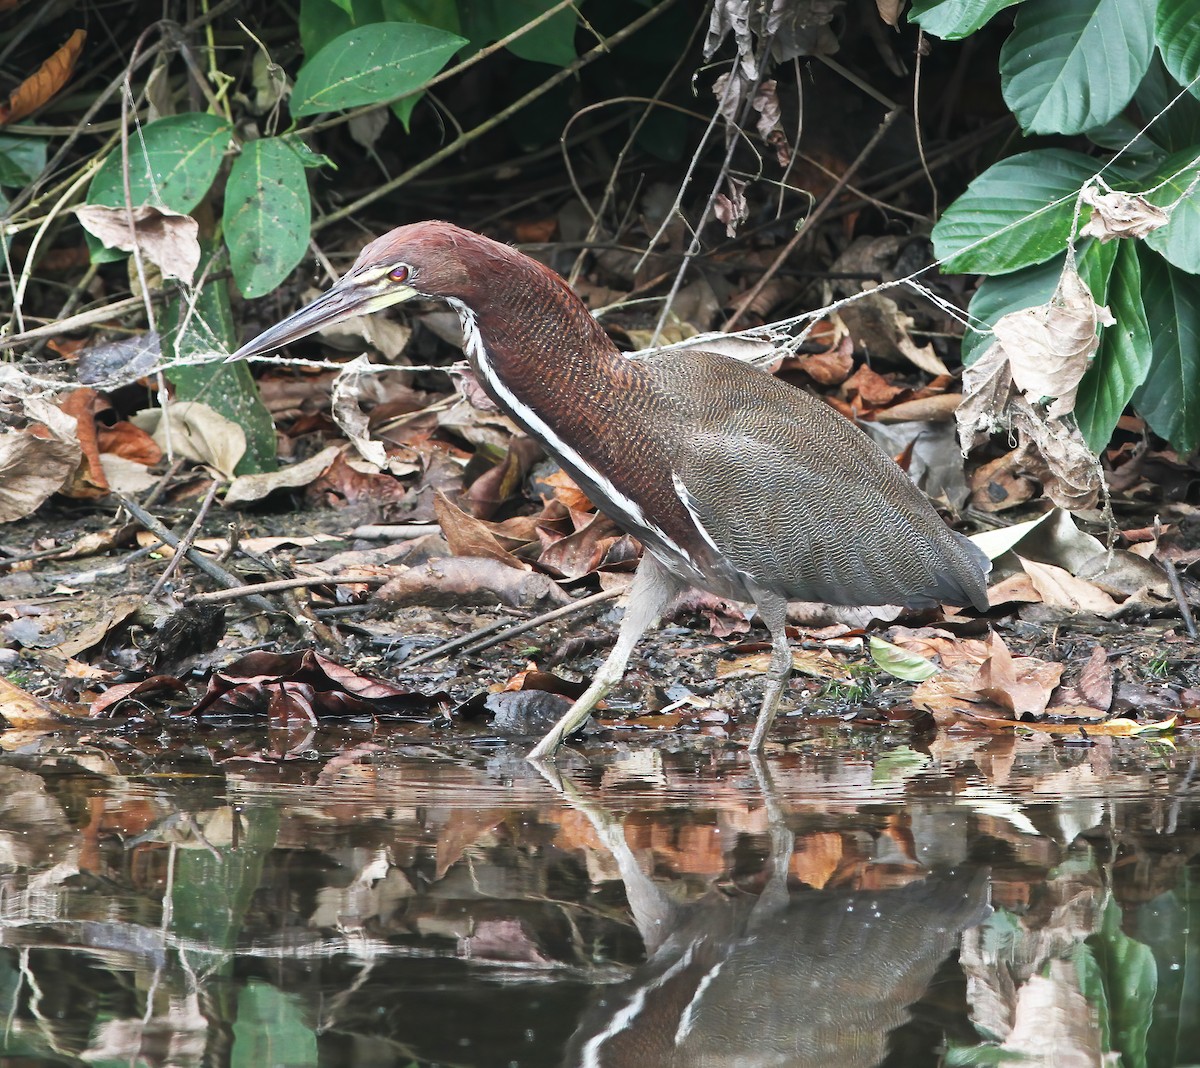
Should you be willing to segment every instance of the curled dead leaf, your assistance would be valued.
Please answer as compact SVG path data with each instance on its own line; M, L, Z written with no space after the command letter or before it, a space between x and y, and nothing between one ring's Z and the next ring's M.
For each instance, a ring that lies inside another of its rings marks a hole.
M199 264L201 252L198 236L198 222L191 217L164 208L146 205L133 208L86 205L74 209L81 224L107 247L132 252L136 246L139 253L159 268L164 278L177 278L190 285Z
M1119 238L1143 238L1151 232L1167 224L1171 217L1162 209L1149 203L1140 196L1113 190L1103 193L1093 184L1087 184L1082 193L1082 202L1094 208L1092 216L1080 231L1080 237L1094 237L1104 242Z

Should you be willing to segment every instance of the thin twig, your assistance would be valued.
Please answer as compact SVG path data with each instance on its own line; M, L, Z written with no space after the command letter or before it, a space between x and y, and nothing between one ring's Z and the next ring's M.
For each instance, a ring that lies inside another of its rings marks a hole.
M122 494L116 493L116 497L135 520L165 544L173 548L178 548L181 540L139 504ZM194 549L187 551L187 559L212 579L224 587L229 588L243 585L243 580L212 561ZM262 611L274 613L280 610L260 594L247 599L252 605Z
M193 595L190 600L203 603L216 603L238 599L257 594L324 585L348 584L383 585L386 580L378 576L365 576L353 574L298 577L287 579L271 580Z
M888 113L870 140L810 215L805 218L792 237L778 254L772 263L742 300L722 328L727 332L732 330L744 313L758 297L766 285L784 264L799 242L831 207L845 186L867 159L902 112L897 109Z
M458 650L461 654L478 653L523 634L555 619L561 619L606 601L614 601L626 591L623 589L603 589L599 592L558 608L517 624Z
M219 483L214 479L211 483L193 522L184 536L167 566L150 591L148 599L153 600L160 594L165 585L178 569L182 560L191 550L207 515L215 499Z

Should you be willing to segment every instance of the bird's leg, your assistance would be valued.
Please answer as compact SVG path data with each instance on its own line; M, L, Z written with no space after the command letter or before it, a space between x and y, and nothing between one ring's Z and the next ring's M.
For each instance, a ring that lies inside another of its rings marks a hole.
M755 588L755 599L760 618L771 634L772 650L764 691L763 701L749 747L752 754L761 751L767 734L774 719L791 670L791 652L785 631L787 604L786 599L779 595Z
M626 610L615 645L588 688L529 754L529 759L534 761L551 757L566 738L581 726L605 695L623 676L630 654L645 631L657 622L661 614L670 602L684 587L681 581L659 563L650 552L646 552L631 584Z

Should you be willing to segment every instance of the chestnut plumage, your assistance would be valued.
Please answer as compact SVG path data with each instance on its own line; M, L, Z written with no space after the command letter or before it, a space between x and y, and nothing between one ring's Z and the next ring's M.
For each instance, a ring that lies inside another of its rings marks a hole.
M697 349L667 352L636 360L622 354L566 283L549 268L501 243L441 221L398 227L365 247L350 271L323 296L242 347L231 360L268 351L334 322L419 296L444 300L457 312L463 327L465 352L481 384L501 408L554 456L605 513L646 546L616 645L587 691L530 755L548 757L579 726L622 674L636 641L680 591L692 585L754 606L772 635L773 653L761 709L750 745L761 748L785 686L791 660L784 629L787 600L809 600L841 605L987 605L988 558L967 538L950 529L892 459L830 406L736 359Z

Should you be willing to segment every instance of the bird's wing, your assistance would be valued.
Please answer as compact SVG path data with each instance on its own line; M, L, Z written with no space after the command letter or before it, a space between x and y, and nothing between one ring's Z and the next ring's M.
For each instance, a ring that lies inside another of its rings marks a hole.
M964 538L946 527L927 499L875 443L821 401L735 361L713 355L717 362L703 371L713 388L694 409L680 414L671 452L676 487L708 541L753 583L793 598L841 604L929 604L939 602L987 604L980 555ZM661 371L665 385L684 371L694 375L707 354L687 353L687 360Z

